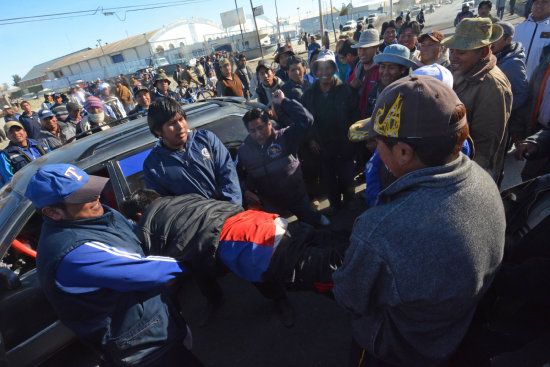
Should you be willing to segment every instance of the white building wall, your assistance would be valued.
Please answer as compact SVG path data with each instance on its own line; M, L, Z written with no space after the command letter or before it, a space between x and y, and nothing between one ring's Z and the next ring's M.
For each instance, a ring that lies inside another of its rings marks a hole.
M135 49L133 48L122 51L122 54L125 62L128 61L134 61L138 59L139 59L139 57Z

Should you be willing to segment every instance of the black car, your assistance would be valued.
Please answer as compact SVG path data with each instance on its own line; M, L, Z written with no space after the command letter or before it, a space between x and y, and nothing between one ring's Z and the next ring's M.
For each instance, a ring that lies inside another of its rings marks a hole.
M144 187L142 168L143 161L157 140L150 132L145 117L91 135L60 148L32 162L16 173L10 182L0 190L0 341L5 350L0 350L0 366L6 358L9 366L30 366L44 360L74 340L72 332L60 323L40 287L35 266L35 254L42 224L42 216L24 195L29 180L41 166L54 163L71 163L92 174L111 178L111 184L104 196L105 204L117 209L120 202L137 188ZM224 98L184 106L190 129L207 129L213 131L227 147L234 158L247 133L241 118L251 107L241 99Z

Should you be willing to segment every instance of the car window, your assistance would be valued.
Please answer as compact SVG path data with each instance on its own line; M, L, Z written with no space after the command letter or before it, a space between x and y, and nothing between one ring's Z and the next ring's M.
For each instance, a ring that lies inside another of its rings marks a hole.
M118 161L118 164L127 183L129 188L130 192L133 192L139 188L145 188L145 182L143 176L143 163L144 161L151 151L151 148L145 150L132 155Z

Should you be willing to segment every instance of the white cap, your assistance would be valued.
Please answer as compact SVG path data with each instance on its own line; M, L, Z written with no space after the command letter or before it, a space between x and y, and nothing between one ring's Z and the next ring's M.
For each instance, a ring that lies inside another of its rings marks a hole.
M452 73L448 69L438 64L429 65L423 66L413 71L411 75L424 75L433 77L441 81L447 85L452 89L454 80Z

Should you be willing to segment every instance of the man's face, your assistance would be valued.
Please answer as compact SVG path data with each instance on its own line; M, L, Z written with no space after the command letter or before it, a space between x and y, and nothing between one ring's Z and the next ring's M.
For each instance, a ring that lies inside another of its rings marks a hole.
M384 143L381 139L375 138L377 144L376 148L379 154L381 160L395 177L400 177L399 172L398 158L394 150L399 147L396 145L390 147Z
M373 57L375 56L378 49L378 46L374 46L372 47L360 48L356 49L358 50L358 56L362 64L366 65L370 65L373 61Z
M155 85L156 87L159 91L160 92L164 94L168 91L169 87L169 81L164 79L165 80L158 80Z
M179 72L183 71L182 70L182 69L179 65L177 68L178 73Z
M242 58L240 59L240 63L244 68L247 64L247 62L246 58Z
M400 29L403 23L403 21L401 18L400 20L396 22L396 27L397 25L398 29Z
M141 91L143 92L139 92L136 96L136 100L138 104L139 105L143 107L147 107L151 104L151 100L150 93L146 91Z
M420 54L420 58L421 62L425 65L430 65L435 63L441 56L443 51L443 47L440 43L436 42L429 37L425 37L421 43Z
M451 67L453 71L458 72L466 73L470 71L479 61L482 57L482 53L478 50L464 50L450 49L450 59Z
M31 112L31 105L28 103L23 103L22 105L23 111L27 114L31 114L32 110Z
M175 116L163 124L161 131L154 131L157 135L163 138L163 142L168 148L173 149L178 149L184 146L187 140L188 134L188 126L186 121L184 117L177 113Z
M274 75L273 71L270 70L265 68L261 68L258 72L258 77L260 81L263 85L267 87L271 87L273 84L274 79Z
M380 63L379 71L379 75L380 75L379 79L381 83L384 88L388 86L388 85L402 77L402 66L398 64L392 63Z
M12 108L5 108L7 109L3 109L4 115L10 116L14 113L13 112Z
M62 104L62 100L61 96L58 96L54 98L55 104Z
M48 102L52 102L53 101L53 97L50 95L48 95L45 97Z
M387 45L389 45L393 44L396 38L396 29L392 27L388 27L384 32L383 37L384 40Z
M72 119L77 121L81 120L81 114L82 110L80 109L75 109L77 110L72 110L69 114Z
M406 28L408 29L402 30L399 36L399 44L406 46L409 50L413 50L417 42L417 35L413 32L411 28Z
M320 83L329 83L333 81L335 71L333 66L330 62L326 61L321 61L316 63L316 71L315 75L319 80Z
M488 17L490 13L491 10L489 6L487 5L483 5L478 7L478 13L479 17Z
M264 145L272 134L272 125L270 121L266 122L262 121L261 118L257 118L257 119L250 121L248 125L248 131L251 137L256 143L260 145Z
M52 132L56 132L58 127L57 122L57 120L55 116L52 116L44 118L40 121L42 122L42 127L48 131Z
M301 63L297 63L299 64L293 64L289 66L289 77L293 82L302 84L301 83L303 82L304 72L304 68Z
M491 45L491 52L495 54L501 51L505 48L510 44L512 39L511 37L507 35L503 35L501 38L492 44Z
M531 11L532 13L532 17L535 21L539 21L545 19L550 16L550 0L535 0L533 3Z
M354 60L355 62L356 56L351 53L348 53L344 55L344 62L349 66L353 65Z
M94 218L98 217L104 214L104 210L99 200L100 197L98 195L97 199L91 202L82 204L65 204L65 209L47 207L46 215L51 216L50 214L54 212L53 220L76 220Z
M290 55L287 51L279 56L279 63L281 67L285 68L287 67L287 63L290 56Z
M225 77L229 77L230 76L232 72L232 68L231 63L226 63L221 67L221 71L222 73Z
M21 146L26 145L26 141L27 135L26 131L22 128L17 126L11 127L7 134L8 139L14 144L18 146Z

